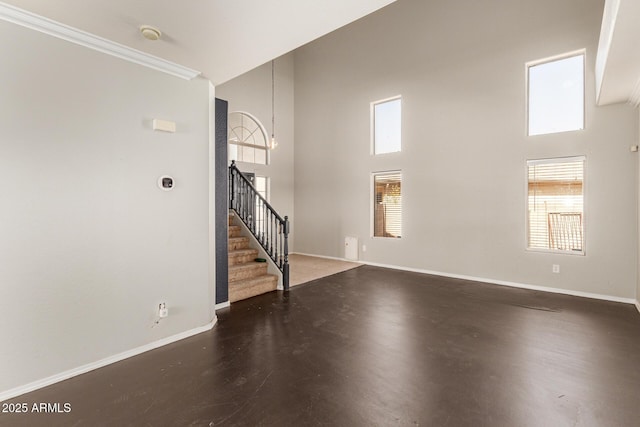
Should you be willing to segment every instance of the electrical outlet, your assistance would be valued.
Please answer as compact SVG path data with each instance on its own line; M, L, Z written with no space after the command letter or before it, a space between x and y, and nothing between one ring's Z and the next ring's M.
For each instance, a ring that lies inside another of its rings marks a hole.
M363 244L362 247L362 252L366 252L367 250L367 246Z
M555 273L560 273L560 268L559 264L553 264L552 267L552 272Z
M158 316L161 318L165 318L168 317L168 308L167 308L165 303L160 303L159 306L158 312Z

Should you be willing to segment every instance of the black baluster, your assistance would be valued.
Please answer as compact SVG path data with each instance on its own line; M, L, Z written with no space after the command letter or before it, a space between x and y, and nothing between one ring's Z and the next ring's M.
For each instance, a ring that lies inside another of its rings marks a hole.
M283 261L284 239L284 235L283 231L284 226L284 222L281 222L280 231L280 251L279 266L282 271Z
M229 186L230 204L230 208L233 209L234 207L234 187L233 182L234 184L234 177L233 170L234 164L232 160L232 164L229 169L229 180L228 184Z
M280 237L280 232L279 219L277 218L275 219L276 223L276 227L275 244L275 249L274 260L277 267L280 268L279 261L279 244L280 240L279 235Z
M243 213L243 219L246 225L247 222L247 217L248 213L247 210L247 205L246 201L247 197L247 187L246 182L242 179L242 184L243 190L242 194L243 208L242 207Z
M271 213L270 218L270 224L271 228L270 235L270 246L269 253L273 260L273 237L274 239L273 232L273 225L274 217L273 213Z

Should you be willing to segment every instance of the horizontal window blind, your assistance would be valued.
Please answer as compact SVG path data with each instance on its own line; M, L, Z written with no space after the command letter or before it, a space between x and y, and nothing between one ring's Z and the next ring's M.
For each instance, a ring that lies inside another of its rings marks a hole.
M582 252L584 244L584 198L583 194L584 178L584 157L577 158L528 161L528 247L532 248Z
M374 174L374 237L385 237L400 238L402 234L402 197L401 193L402 181L402 177L400 172L392 172L388 173Z

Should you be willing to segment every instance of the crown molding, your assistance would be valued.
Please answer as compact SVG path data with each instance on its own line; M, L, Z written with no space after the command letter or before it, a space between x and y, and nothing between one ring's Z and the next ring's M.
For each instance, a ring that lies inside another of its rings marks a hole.
M61 39L131 62L187 80L191 80L200 74L200 72L126 46L72 27L10 5L0 2L0 19L9 22Z

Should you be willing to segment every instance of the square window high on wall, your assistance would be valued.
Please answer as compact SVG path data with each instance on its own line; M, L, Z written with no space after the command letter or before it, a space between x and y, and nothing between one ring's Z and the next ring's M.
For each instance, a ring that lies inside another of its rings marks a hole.
M375 155L398 152L401 152L401 97L397 97L391 98L371 103L372 150Z
M394 171L392 172L379 172L373 174L373 207L372 205L373 233L373 237L401 238L402 232L402 175L400 171Z
M531 136L571 131L584 129L584 63L585 55L584 51L579 51L553 58L531 62L527 64L528 106L528 135Z
M584 190L585 156L577 157L533 160L527 161L527 203L528 207L527 224L527 234L528 248L536 250L581 254L585 254L584 241Z

